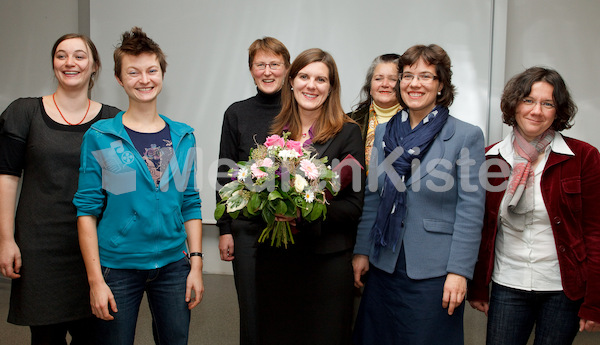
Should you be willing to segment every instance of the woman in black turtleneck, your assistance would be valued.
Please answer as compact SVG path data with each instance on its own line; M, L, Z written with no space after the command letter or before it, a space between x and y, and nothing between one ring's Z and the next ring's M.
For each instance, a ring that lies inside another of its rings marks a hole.
M286 47L277 39L270 37L264 37L253 42L249 48L249 68L257 88L257 95L242 101L233 103L224 114L219 154L220 164L217 190L232 179L227 176L227 171L239 161L248 159L251 148L256 147L256 143L264 144L273 119L281 111L281 89L290 64L290 55ZM220 232L219 248L221 259L225 261L232 261L240 313L240 345L257 344L257 328L255 264L258 237L265 226L260 217L251 219L244 218L241 214L235 221L225 213L217 222ZM219 197L217 192L217 203Z

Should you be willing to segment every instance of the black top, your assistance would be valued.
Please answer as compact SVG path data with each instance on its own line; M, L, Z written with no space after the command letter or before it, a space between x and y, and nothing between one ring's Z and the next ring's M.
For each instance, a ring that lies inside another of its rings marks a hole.
M368 129L369 113L370 107L368 106L364 106L362 107L357 109L350 113L347 114L360 125L361 133L363 143L364 145L366 141L366 137Z
M274 94L266 94L258 90L257 95L242 101L236 102L229 106L224 115L221 137L219 157L220 161L220 165L218 170L221 176L217 179L217 203L219 200L218 192L219 188L232 180L227 175L227 171L234 166L233 164L239 161L247 161L249 158L250 150L258 144L263 144L270 132L271 123L274 118L281 110L281 91ZM225 213L217 222L221 235L226 234L231 234L231 223L232 219ZM255 217L257 222L263 221L259 217ZM243 218L241 214L238 219Z
M19 176L23 170L22 185L15 221L15 239L22 255L21 278L12 280L11 296L8 321L19 325L46 325L75 320L91 316L89 301L89 289L85 268L79 247L76 223L76 210L72 201L78 182L80 147L84 133L93 123L101 119L113 117L120 111L116 108L104 105L93 120L84 124L72 126L60 124L52 120L45 112L41 98L21 98L10 104L0 117L0 173Z

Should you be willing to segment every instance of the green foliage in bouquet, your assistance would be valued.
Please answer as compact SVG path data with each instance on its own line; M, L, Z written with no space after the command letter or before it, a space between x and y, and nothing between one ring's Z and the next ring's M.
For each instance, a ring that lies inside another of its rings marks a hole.
M237 167L228 171L233 180L219 190L221 201L216 205L215 218L220 219L226 211L234 220L241 213L248 218L259 216L268 224L259 237L261 243L270 238L270 244L279 247L283 244L286 248L289 243L295 243L289 221L276 221L276 216L299 218L309 222L326 218L327 208L326 189L331 195L335 195L339 189L339 176L327 164L327 157L317 159L311 147L306 148L299 142L288 139L289 133L285 132L283 136L273 135L267 138L266 142L252 150L248 161L237 162Z

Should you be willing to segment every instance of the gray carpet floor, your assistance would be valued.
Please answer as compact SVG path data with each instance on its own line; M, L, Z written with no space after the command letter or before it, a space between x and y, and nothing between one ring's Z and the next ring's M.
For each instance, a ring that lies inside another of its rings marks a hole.
M192 311L192 323L190 327L190 345L202 344L209 345L233 345L238 344L238 332L239 326L237 301L232 275L223 275L205 274L205 293L202 303ZM10 281L1 276L0 281L0 345L28 345L30 341L29 328L10 324L5 321L7 316L10 288ZM479 345L485 343L485 316L467 306L465 314L465 345ZM136 338L135 345L153 345L149 308L144 300L141 308L136 331ZM576 338L574 345L600 345L600 333L581 333Z

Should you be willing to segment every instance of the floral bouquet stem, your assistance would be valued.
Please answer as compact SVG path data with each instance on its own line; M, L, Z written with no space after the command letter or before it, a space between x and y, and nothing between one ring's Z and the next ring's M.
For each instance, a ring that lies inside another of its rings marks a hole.
M270 237L271 239L271 246L281 247L282 242L286 249L289 242L294 245L294 241L289 222L283 221L275 221L268 225L262 232L259 238L258 242L262 243Z

